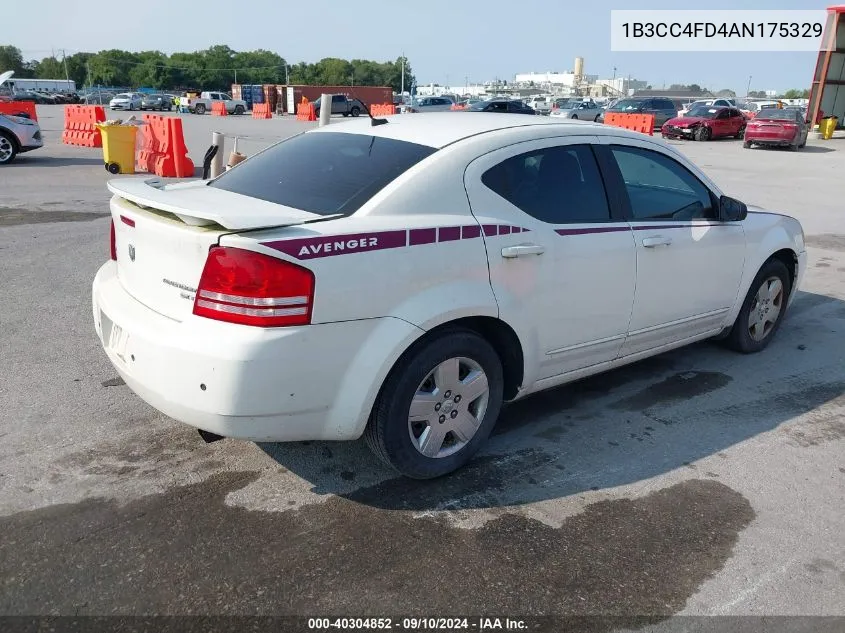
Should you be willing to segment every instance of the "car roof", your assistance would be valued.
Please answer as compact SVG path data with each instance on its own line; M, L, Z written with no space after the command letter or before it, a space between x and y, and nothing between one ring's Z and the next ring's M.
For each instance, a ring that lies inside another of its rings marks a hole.
M520 114L476 112L433 112L425 113L396 115L385 117L390 123L372 127L369 117L363 117L313 129L307 133L343 132L394 139L431 147L438 149L465 139L483 134L535 126L553 126L555 135L564 135L569 132L584 134L584 126L592 127L591 134L625 136L632 138L642 138L643 134L614 127L610 129L603 124Z

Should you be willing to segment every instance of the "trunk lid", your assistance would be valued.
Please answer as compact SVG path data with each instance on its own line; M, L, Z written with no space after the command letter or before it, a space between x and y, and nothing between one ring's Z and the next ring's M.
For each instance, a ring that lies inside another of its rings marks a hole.
M108 188L114 194L109 205L115 230L118 278L125 290L137 300L160 314L179 321L192 313L195 293L210 247L218 243L220 236L234 231L294 225L326 217L207 186L207 180L165 185L160 179L109 181Z

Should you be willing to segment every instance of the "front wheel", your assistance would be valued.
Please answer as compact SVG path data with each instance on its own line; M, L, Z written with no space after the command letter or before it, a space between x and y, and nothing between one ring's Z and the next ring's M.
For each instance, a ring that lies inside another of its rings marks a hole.
M578 120L578 116L574 114L570 117L570 118L574 120Z
M15 143L10 136L0 131L0 165L10 164L14 159L17 153L17 148Z
M429 479L447 474L465 465L486 441L499 415L503 397L503 370L498 354L484 338L469 330L450 329L416 344L399 360L382 387L373 409L365 434L368 445L379 458L404 476L416 479Z
M201 115L205 114L206 110L206 108L204 104L198 104L195 108L195 113L199 115Z
M787 306L791 290L791 277L785 264L777 259L770 259L763 266L752 283L726 342L730 348L743 353L754 353L763 350L771 341L782 322Z
M697 141L708 141L712 136L712 131L709 127L701 126L695 130L694 136Z
M358 117L360 114L360 108L356 106L355 106L351 109L351 113L352 117Z
M238 104L235 108L234 113L237 115L243 115L245 110L243 106L239 105Z

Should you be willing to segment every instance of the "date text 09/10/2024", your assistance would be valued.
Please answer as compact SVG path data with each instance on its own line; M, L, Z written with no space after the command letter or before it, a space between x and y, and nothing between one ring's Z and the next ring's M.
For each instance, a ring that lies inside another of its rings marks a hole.
M410 631L423 630L523 630L529 628L524 620L518 619L492 617L462 618L412 617L394 618L308 618L308 630L349 630L354 631L377 630L397 630Z

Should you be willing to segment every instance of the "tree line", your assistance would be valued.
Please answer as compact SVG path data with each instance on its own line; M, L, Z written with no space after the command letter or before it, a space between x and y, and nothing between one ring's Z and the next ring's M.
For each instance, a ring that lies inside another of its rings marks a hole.
M67 56L51 56L38 60L25 60L19 48L0 45L0 71L13 70L17 78L73 79L78 87L88 86L149 87L162 90L187 89L228 90L233 83L248 84L365 85L391 86L397 93L402 86L402 69L404 61L404 85L406 92L416 82L407 58L400 57L393 61L381 62L357 59L324 58L315 63L299 62L291 64L275 52L264 50L236 51L225 45L217 45L201 51L166 54L159 51L132 52L114 49L92 53L80 52Z

